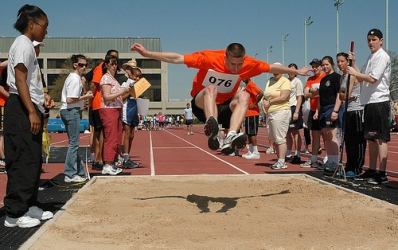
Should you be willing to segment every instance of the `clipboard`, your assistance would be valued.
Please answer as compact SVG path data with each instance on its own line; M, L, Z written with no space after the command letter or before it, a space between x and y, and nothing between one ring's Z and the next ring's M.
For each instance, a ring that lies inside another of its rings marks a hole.
M141 78L141 79L134 83L133 87L129 90L130 95L136 99L152 85L144 78Z

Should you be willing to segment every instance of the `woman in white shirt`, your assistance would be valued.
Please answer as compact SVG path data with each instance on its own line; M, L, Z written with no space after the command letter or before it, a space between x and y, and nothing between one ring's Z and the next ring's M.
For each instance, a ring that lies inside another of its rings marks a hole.
M84 106L84 101L93 98L93 94L90 90L84 95L82 95L83 89L82 80L82 76L86 69L87 65L87 61L84 55L78 54L80 55L72 55L71 59L73 68L73 70L66 79L62 90L60 114L68 136L69 144L65 162L64 173L65 175L64 182L82 182L86 180L83 161L81 160L78 152L80 140L80 111Z

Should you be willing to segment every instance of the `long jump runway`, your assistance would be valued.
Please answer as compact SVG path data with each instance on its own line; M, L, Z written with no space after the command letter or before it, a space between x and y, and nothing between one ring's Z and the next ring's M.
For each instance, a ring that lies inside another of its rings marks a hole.
M390 178L390 186L376 187L353 181L345 181L323 176L322 172L301 168L297 165L288 164L288 169L275 171L268 167L276 160L276 155L265 154L268 142L265 128L261 128L258 137L261 160L246 160L237 156L223 156L219 151L212 151L207 148L207 140L203 133L203 126L195 126L194 135L187 135L185 127L156 131L139 131L135 137L131 154L133 160L140 163L140 168L124 171L124 175L115 177L105 177L90 169L91 181L84 185L67 186L62 180L63 164L50 162L42 180L52 183L39 197L47 209L57 212L55 218L34 229L9 229L1 225L0 248L11 249L64 249L150 249L154 248L171 249L327 249L345 248L394 249L398 242L398 207L397 183L397 178ZM66 134L52 134L51 148L60 155L67 146ZM90 135L81 134L81 154L85 154ZM388 156L394 161L395 152ZM303 162L310 155L302 155ZM395 168L390 168L393 176ZM3 184L4 174L0 178ZM396 146L390 143L392 149Z

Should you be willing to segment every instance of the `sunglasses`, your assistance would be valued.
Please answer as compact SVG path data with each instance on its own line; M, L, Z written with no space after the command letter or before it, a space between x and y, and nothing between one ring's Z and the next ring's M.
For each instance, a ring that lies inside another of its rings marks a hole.
M118 65L118 63L116 62L111 62L110 65L113 66Z
M88 66L87 62L86 64L82 63L76 63L78 66L82 68L83 67L87 67Z

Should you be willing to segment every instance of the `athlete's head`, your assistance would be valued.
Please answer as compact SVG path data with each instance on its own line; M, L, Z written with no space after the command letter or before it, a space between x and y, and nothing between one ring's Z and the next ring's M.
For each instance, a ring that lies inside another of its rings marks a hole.
M237 43L233 43L228 46L226 50L225 61L225 66L232 72L230 73L236 74L239 72L243 65L245 56L245 49L242 44Z

